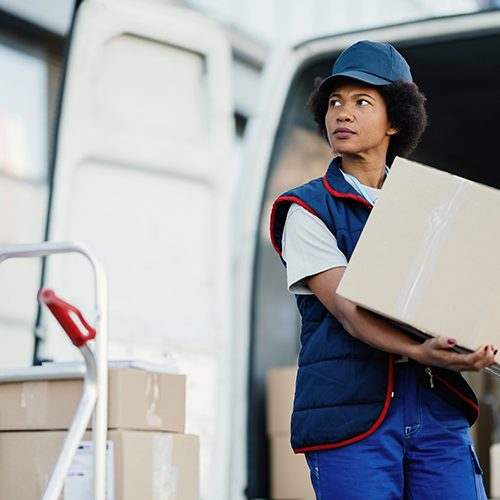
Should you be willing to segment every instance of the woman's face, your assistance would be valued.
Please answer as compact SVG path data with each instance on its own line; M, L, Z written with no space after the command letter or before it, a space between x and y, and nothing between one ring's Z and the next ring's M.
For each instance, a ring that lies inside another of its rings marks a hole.
M344 80L333 88L329 98L328 107L325 119L325 123L329 142L334 152L343 155L365 156L382 155L385 159L391 136L398 132L391 126L388 119L386 105L382 96L375 87L353 80Z

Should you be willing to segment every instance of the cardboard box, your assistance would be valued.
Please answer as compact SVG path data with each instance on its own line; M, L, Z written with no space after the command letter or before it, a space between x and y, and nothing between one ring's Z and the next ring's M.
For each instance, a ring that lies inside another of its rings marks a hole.
M484 344L500 344L500 260L497 255L500 244L500 191L458 177L429 167L397 158L362 234L337 291L340 295L365 308L380 314L410 329L415 329L428 335L456 338L460 346L472 350Z
M109 372L108 429L158 430L183 433L185 424L185 390L186 380L185 375L153 372L131 368L111 368ZM0 430L65 430L70 425L81 397L83 381L79 380L60 380L10 383L0 384Z
M164 499L187 500L199 500L199 444L198 437L193 435L135 431L109 431L108 436L107 500L151 500ZM62 431L30 431L26 432L0 432L0 499L39 500L43 493L59 454L66 433ZM89 476L91 469L90 455L85 453L85 442L81 448L67 478L61 500L91 499L91 494L87 493L92 480ZM90 433L86 433L85 439L90 439Z
M290 435L290 425L295 389L295 384L297 371L296 367L273 368L267 372L267 378L266 405L267 419L267 432L269 436L282 435Z
M294 397L297 366L271 369L267 374L267 389L266 393L267 405L267 432L270 437L271 499L276 500L306 500L315 498L313 489L310 481L309 470L303 454L295 454L291 448L290 441L290 424Z
M286 500L290 499L299 500L315 500L315 495L311 483L309 471L304 454L295 454L291 448L289 436L275 436L270 439L271 469L271 498L274 500Z
M500 443L496 443L490 447L490 497L500 499Z

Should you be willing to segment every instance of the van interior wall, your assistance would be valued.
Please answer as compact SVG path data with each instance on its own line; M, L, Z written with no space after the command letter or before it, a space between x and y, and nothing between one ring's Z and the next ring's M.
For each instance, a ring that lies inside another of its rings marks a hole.
M429 117L429 126L423 137L421 144L413 155L414 159L472 180L495 187L500 189L500 169L494 167L498 159L498 137L500 130L498 115L500 108L500 33L462 39L440 41L401 48L402 53L406 56L410 64L415 80L428 99L427 106Z

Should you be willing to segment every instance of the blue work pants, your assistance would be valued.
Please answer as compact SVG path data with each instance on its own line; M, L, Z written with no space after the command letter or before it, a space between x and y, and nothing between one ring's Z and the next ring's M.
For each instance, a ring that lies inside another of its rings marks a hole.
M462 412L446 403L427 385L417 380L415 366L412 361L395 365L395 385L394 394L387 416L381 425L373 434L358 442L340 448L306 453L306 457L311 473L311 478L318 500L466 500L486 499L480 466L470 438L468 423Z

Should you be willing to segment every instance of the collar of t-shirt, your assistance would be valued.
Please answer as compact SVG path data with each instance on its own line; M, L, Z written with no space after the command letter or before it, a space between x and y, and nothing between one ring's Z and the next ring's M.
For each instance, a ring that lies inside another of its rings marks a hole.
M374 202L378 199L381 189L368 186L360 183L362 187L369 196L370 200ZM345 173L342 169L339 169L343 175L345 179L361 196L365 197L365 193L361 192L359 188L349 175Z

